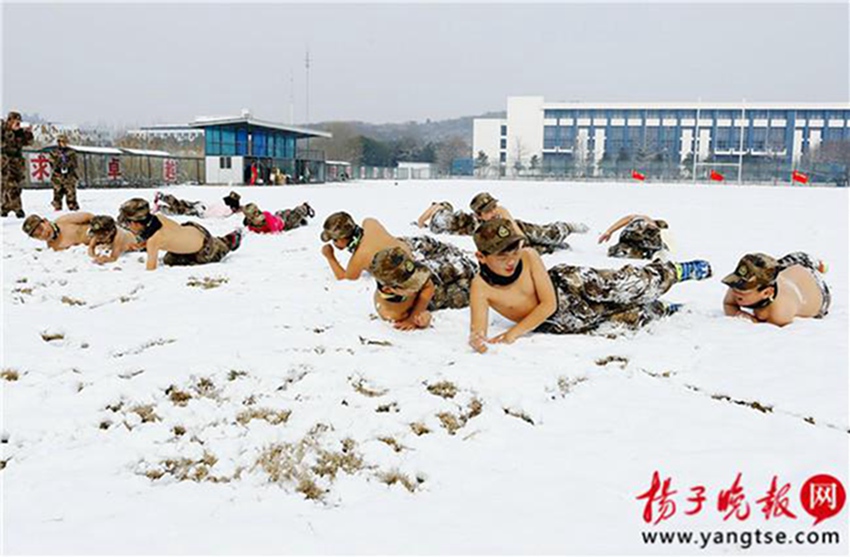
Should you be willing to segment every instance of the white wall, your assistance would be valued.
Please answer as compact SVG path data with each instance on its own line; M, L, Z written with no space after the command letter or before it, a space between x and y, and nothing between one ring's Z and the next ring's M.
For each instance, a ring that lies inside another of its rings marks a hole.
M472 157L474 161L477 158L479 151L483 151L488 157L488 161L492 167L498 169L500 149L500 132L501 126L506 124L507 121L503 119L474 119L473 124L473 148ZM497 171L494 175L498 175Z
M507 124L508 128L507 147L507 173L512 173L516 161L519 157L524 167L528 169L530 159L535 155L542 161L544 121L544 98L540 96L530 97L507 97Z
M227 169L220 169L220 157L216 156L207 156L205 158L206 184L229 184L227 183L239 184L243 184L244 157L238 156L231 156L231 168Z

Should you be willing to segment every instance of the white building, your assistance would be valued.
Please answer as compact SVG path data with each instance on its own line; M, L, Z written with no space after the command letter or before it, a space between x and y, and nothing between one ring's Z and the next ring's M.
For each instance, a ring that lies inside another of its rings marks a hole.
M475 119L473 126L473 159L481 152L487 155L490 173L505 175L521 173L534 167L541 173L558 173L579 163L597 170L601 163L613 160L663 160L679 163L688 159L697 151L697 160L736 161L742 157L771 157L796 166L803 154L824 142L850 140L850 103L623 103L546 102L543 97L508 97L506 119Z

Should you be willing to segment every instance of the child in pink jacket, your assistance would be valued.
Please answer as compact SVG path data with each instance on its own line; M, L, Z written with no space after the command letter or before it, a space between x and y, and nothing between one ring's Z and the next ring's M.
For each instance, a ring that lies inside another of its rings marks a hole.
M300 227L305 226L308 222L308 218L312 218L315 214L314 210L306 202L292 209L288 209L275 212L261 211L254 203L250 203L243 208L243 213L245 216L243 223L250 231L257 233L278 233Z

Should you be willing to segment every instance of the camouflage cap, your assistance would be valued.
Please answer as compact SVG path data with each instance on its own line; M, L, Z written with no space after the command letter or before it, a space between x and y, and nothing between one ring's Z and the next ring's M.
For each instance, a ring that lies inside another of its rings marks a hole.
M496 218L483 223L476 229L473 237L477 250L486 255L494 255L504 252L509 247L515 243L525 238L517 233L509 220L500 218Z
M255 203L248 203L243 209L243 213L245 216L244 221L245 225L250 224L261 226L264 221L265 217L261 209Z
M470 202L470 207L474 213L479 214L494 209L498 201L498 200L494 198L487 192L483 192L476 195Z
M321 234L321 240L324 242L351 237L354 233L357 226L352 216L346 212L341 211L331 215L324 221L323 230Z
M34 214L30 214L24 221L22 225L22 229L28 236L32 236L44 219L38 215Z
M133 198L122 204L119 211L119 216L118 220L120 223L145 221L150 214L150 208L149 204L145 199L139 198Z
M398 247L380 250L374 257L370 266L370 272L381 285L411 291L420 291L430 277L430 272L425 266L415 262L404 250Z
M90 223L89 229L92 234L108 234L117 231L116 221L113 217L105 215L98 215L93 217Z
M223 197L224 203L235 210L240 206L241 197L237 192L231 191L227 196Z
M62 134L57 137L57 143L63 143L68 144L68 138L66 134Z
M10 111L7 116L7 120L11 121L12 120L18 120L18 121L22 120L22 117L20 113L15 111Z
M435 204L453 212L454 210L453 206L450 202L446 201L441 201L443 202L434 202L434 205Z
M750 290L756 288L762 288L774 283L780 269L777 260L770 256L762 253L751 253L742 257L738 263L735 271L722 279L723 283L733 288L740 290Z

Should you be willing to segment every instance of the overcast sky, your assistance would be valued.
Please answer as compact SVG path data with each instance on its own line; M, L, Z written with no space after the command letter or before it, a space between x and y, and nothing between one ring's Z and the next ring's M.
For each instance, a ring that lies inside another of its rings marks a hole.
M847 101L850 96L848 47L850 20L847 3L811 4L660 3L511 5L507 4L181 4L4 4L2 8L3 111L18 110L65 123L104 123L114 125L188 122L200 115L237 114L245 107L262 119L289 122L292 96L296 123L304 123L307 113L304 58L310 47L309 121L359 120L377 123L449 118L503 110L508 95L543 95L547 100L618 101L714 100L719 101Z

